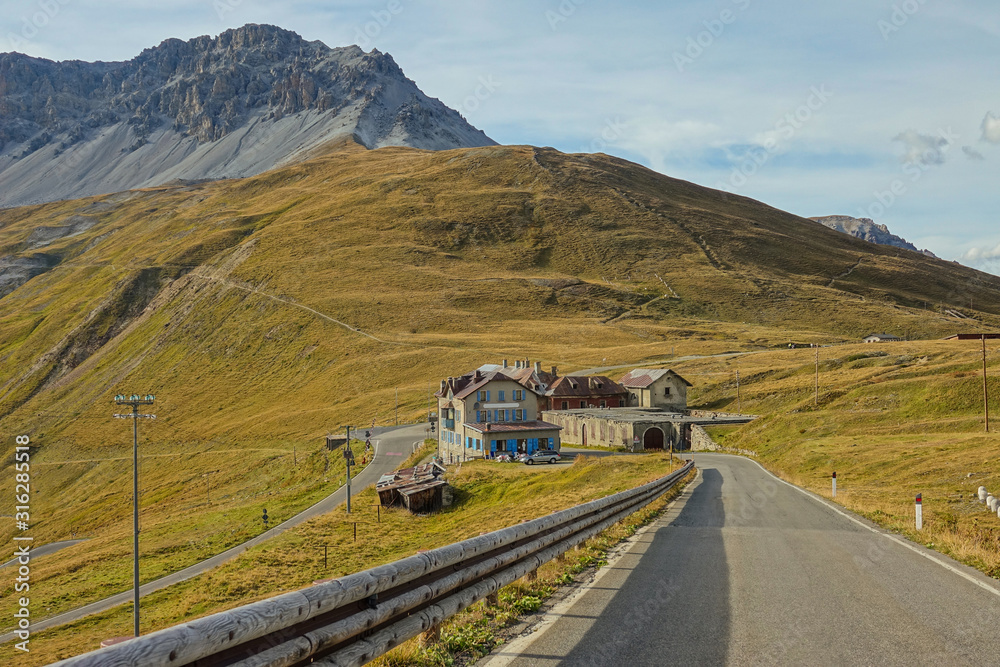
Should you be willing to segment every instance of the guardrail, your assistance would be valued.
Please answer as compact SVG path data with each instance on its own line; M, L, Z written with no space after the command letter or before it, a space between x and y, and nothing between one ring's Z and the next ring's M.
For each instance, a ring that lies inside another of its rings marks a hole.
M531 572L662 495L690 472L694 463L689 461L683 468L649 484L513 526L330 581L178 625L96 651L55 663L60 667L169 667L186 666L296 667L300 665L362 665L413 637L437 627L442 621Z

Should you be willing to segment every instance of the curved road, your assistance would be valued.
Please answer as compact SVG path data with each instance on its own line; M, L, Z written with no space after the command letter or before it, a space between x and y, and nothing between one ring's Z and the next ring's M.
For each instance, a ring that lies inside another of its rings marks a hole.
M594 582L551 610L535 632L502 647L482 661L490 667L552 665L964 665L996 664L1000 653L1000 583L942 555L885 532L831 504L771 476L751 460L719 454L695 454L700 475L660 519L638 535L622 556L598 574Z
M164 577L140 586L140 597L206 572L237 556L246 550L310 519L333 510L346 501L346 485L309 508L252 539L206 560ZM413 443L423 441L425 424L395 429L376 428L373 432L373 444L376 448L376 455L372 462L352 480L352 492L356 493L377 481L380 476L396 469L411 454ZM133 588L124 592L49 618L33 622L30 627L33 633L70 622L133 600ZM12 632L0 636L0 643L8 642L16 637Z

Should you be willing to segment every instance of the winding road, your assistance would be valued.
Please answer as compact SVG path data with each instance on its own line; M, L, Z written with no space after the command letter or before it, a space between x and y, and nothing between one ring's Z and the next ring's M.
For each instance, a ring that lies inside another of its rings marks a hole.
M940 554L889 533L816 496L775 478L749 459L719 454L694 454L700 475L655 523L635 536L627 549L588 585L550 610L535 631L499 649L479 663L490 667L568 665L975 665L996 664L1000 653L1000 582Z
M169 575L140 586L140 597L204 573L283 532L308 520L331 511L346 501L346 486L342 486L324 499L296 515L252 539L206 560ZM374 460L352 480L352 491L356 493L377 481L380 476L396 469L410 455L414 443L423 441L425 424L412 426L383 428L374 429L372 438L376 453ZM76 609L31 623L32 633L77 620L85 616L103 611L133 601L133 588ZM0 644L16 638L12 632L0 636Z

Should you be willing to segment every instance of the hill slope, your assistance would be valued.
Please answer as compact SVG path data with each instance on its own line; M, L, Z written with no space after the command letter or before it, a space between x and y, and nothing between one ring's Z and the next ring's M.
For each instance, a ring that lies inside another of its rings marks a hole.
M43 202L161 184L176 179L198 180L249 176L295 161L330 139L350 137L369 148L401 144L434 150L495 144L484 134L467 123L457 112L421 92L387 53L365 52L356 46L332 49L271 25L247 25L212 38L205 36L186 41L170 39L124 63L53 62L17 54L0 54L0 177L5 185L0 194L0 207Z
M940 315L941 306L995 327L1000 317L1000 278L896 248L871 245L756 202L685 183L605 155L570 155L532 147L491 147L435 152L406 148L367 149L350 143L307 162L244 180L168 187L0 211L0 433L28 433L33 441L39 539L56 539L130 521L128 435L112 416L114 394L155 393L157 420L142 427L145 478L144 519L151 531L184 501L204 497L204 475L217 470L220 453L245 452L245 468L228 468L220 494L259 484L264 470L275 479L299 479L290 450L317 453L324 434L346 423L391 422L397 386L402 418L426 415L430 382L503 357L538 359L565 367L637 362L670 354L786 346L789 338L823 341L858 338L873 328L935 338L976 323ZM266 489L278 495L302 492L293 484Z

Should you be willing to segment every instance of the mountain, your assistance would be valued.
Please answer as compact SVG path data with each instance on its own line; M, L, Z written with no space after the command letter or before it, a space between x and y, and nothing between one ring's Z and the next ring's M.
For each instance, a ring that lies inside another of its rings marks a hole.
M931 257L937 257L928 250L920 250L904 239L891 233L886 225L875 223L872 219L866 218L859 219L848 216L833 215L835 216L814 217L810 219L834 230L877 244L888 245L915 251Z
M0 57L0 208L148 187L173 181L245 177L305 158L318 146L335 139L350 139L368 148L403 146L436 150L496 144L464 120L459 113L421 92L389 55L376 50L366 53L358 47L331 48L275 26L250 24L212 38L205 36L185 41L172 38L128 61L115 63L54 62L9 52Z

